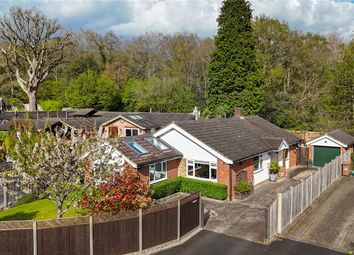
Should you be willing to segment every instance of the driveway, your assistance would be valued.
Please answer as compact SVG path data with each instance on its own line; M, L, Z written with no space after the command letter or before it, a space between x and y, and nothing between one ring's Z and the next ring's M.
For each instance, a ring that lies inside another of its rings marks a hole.
M243 200L235 200L231 202L219 202L214 200L204 199L203 201L206 214L208 215L205 229L216 232L244 239L261 243L265 242L266 232L266 216L265 208L268 208L274 199L276 199L277 193L282 192L297 183L301 182L301 178L305 178L316 170L307 168L294 168L288 172L288 176L279 180L275 183L265 182L256 186L254 194Z
M283 234L287 238L307 242L337 250L346 252L354 249L349 243L354 242L354 177L342 177L335 182L307 209L287 228Z
M244 240L237 238L204 230L193 237L184 243L167 250L157 253L160 255L200 255L198 254L209 255L219 254L226 255L293 255L330 255L345 254L320 247L313 245L295 241L283 239L284 240L278 240L274 242L269 246Z

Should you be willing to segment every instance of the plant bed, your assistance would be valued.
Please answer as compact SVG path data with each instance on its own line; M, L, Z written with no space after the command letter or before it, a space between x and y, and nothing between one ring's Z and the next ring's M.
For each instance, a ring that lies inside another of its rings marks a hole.
M275 182L278 179L279 175L280 167L278 163L277 162L273 162L270 164L269 171L269 179L271 182Z
M235 197L239 199L244 199L253 194L254 193L254 189L253 185L248 183L243 180L238 180L240 181L237 181L234 187L235 193Z

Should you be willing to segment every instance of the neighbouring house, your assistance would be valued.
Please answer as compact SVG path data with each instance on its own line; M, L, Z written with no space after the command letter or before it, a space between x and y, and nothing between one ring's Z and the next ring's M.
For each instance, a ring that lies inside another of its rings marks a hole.
M278 162L281 167L281 173L284 175L287 169L296 165L296 158L297 146L301 139L258 116L240 116L232 118L185 121L175 122L156 132L154 136L160 139L183 154L183 158L178 167L178 175L197 179L226 184L228 188L229 199L233 197L233 187L238 179L242 179L254 185L261 183L269 178L269 166L272 161Z
M118 137L133 136L152 133L174 121L195 120L198 116L198 112L196 109L191 113L171 113L149 112L121 112L97 111L91 108L72 111L58 112L34 112L22 113L4 112L0 114L0 130L8 130L12 128L15 123L31 124L34 128L43 129L47 128L55 131L66 130L82 130L85 132L90 132L91 130L95 130L99 132L105 137Z
M117 150L117 154L121 156L124 161L123 164L130 169L135 169L145 180L151 184L171 178L178 177L178 167L183 156L181 153L166 143L151 135L140 135L138 136L125 137L116 139L111 139L110 144Z
M338 129L331 132L327 133L312 140L307 142L307 144L309 147L309 158L312 162L314 166L323 166L335 158L339 155L343 154L349 150L353 153L354 147L354 137L340 129Z

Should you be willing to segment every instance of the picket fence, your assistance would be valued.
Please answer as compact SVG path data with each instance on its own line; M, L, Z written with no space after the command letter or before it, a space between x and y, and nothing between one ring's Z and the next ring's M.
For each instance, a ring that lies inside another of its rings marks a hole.
M348 150L347 152L339 156L311 175L296 185L283 192L277 194L277 198L273 201L268 210L268 221L267 234L268 240L272 240L277 234L281 234L284 229L299 215L336 180L342 173L342 164L350 159L351 154Z

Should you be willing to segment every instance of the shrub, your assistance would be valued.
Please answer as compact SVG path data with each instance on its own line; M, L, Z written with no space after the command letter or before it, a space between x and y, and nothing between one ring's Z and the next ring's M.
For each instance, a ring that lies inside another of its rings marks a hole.
M223 184L215 183L207 181L204 181L187 178L183 178L182 180L181 191L190 193L193 192L201 192L201 195L207 197L216 199L221 200L223 200L227 198L227 186Z
M36 201L38 199L35 195L31 194L27 194L23 196L15 201L13 204L14 207L22 205L28 203Z
M203 196L220 200L223 200L227 198L227 186L223 184L213 183L213 182L197 180L183 177L177 177L172 179L171 179L158 183L152 185L153 195L153 199L159 199L173 194L179 192L193 193L194 192L201 192L202 197Z
M151 185L152 190L153 194L152 197L155 199L159 199L176 193L180 191L181 189L181 185L182 179L181 177L177 177L177 178L168 179L168 180Z
M237 181L234 187L235 190L240 193L246 193L250 191L251 191L252 187L252 185L248 183L243 180L238 180L240 181Z
M62 103L60 101L56 100L43 100L45 101L41 101L40 104L43 109L43 110L50 111L60 111L62 108Z
M278 163L277 162L273 162L270 164L269 171L271 173L277 174L280 170L280 167Z

